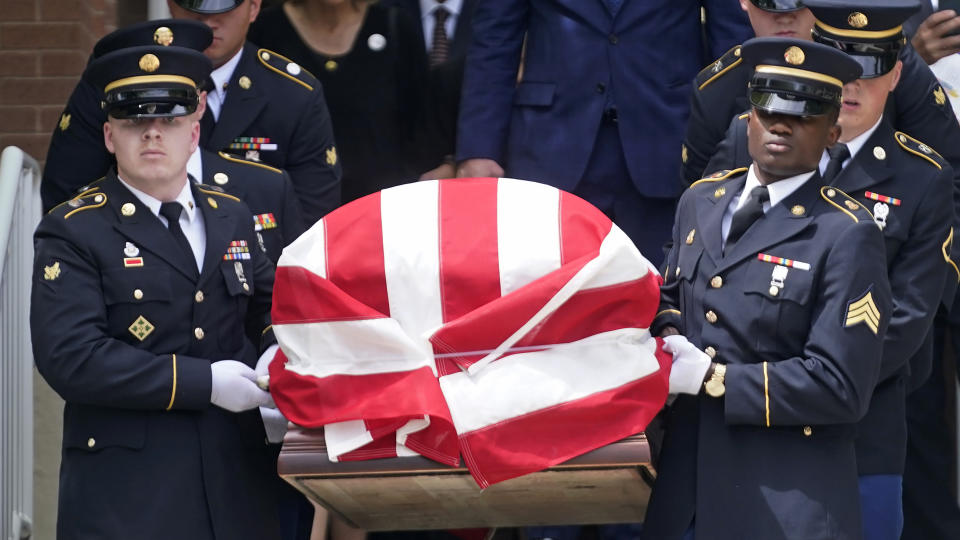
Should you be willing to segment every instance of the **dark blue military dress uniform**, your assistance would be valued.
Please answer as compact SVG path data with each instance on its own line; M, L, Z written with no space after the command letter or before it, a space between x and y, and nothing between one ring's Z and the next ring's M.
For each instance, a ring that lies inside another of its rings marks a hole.
M212 131L209 124L201 132L201 146L212 151L225 151L247 158L255 157L267 165L288 170L300 203L303 217L310 225L340 204L340 164L337 156L330 119L320 84L312 75L279 54L246 43L239 62L228 84L226 98ZM103 146L102 126L106 118L101 108L99 92L82 79L74 90L52 136L41 188L44 210L48 209L72 196L76 189L92 179L103 176L113 159ZM144 23L144 31L138 41L132 42L130 37L119 44L128 47L147 40L152 44L159 22ZM172 26L173 45L181 46L176 36L181 32L169 21L163 21L163 25ZM180 24L205 25L194 21L176 21ZM125 35L137 35L124 28Z
M269 330L273 269L257 246L247 205L214 186L192 185L193 196L206 224L206 255L199 275L159 219L110 173L86 193L56 208L42 220L35 235L36 253L31 309L31 323L35 360L42 376L65 400L58 526L59 539L113 538L162 539L270 539L277 529L271 482L275 472L264 442L265 435L258 409L234 414L211 404L211 361L233 358L254 367L259 353L251 344L267 345L273 338Z

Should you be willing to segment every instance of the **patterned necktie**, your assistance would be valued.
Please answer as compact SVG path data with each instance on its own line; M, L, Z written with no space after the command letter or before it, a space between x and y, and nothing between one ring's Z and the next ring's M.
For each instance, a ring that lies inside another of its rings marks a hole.
M757 186L752 189L745 204L733 214L731 225L727 238L726 245L726 249L730 248L744 233L752 224L764 214L763 208L763 204L769 200L769 193L766 186Z
M849 149L846 144L839 142L826 149L830 158L823 175L823 182L829 184L832 182L842 169L843 162L850 157Z
M441 4L437 6L434 12L435 23L433 32L432 47L429 54L429 61L430 67L434 67L446 61L448 57L450 47L445 27L445 23L450 14L449 10Z
M168 222L168 229L183 252L187 257L187 261L190 263L189 267L196 273L197 268L195 256L191 246L180 225L179 219L183 211L183 206L178 202L166 202L161 204L160 211L160 215L164 216Z

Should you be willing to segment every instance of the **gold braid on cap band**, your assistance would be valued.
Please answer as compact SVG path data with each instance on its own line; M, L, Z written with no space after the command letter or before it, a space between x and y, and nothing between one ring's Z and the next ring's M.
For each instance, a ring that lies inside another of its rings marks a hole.
M892 29L876 31L854 30L849 30L833 27L816 19L815 25L832 34L843 37L874 39L878 39L895 36L902 31L902 24Z
M824 82L842 88L843 84L840 80L833 77L812 71L795 68L767 65L758 65L755 69L756 73L776 74L796 77Z
M139 84L160 83L173 83L186 84L195 88L198 86L194 81L184 76L172 75L144 75L142 76L137 76L124 78L108 84L104 89L104 93L108 92L117 87Z

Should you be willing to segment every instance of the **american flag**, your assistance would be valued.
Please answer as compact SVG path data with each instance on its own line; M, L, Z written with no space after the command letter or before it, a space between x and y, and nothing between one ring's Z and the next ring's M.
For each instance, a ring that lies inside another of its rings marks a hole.
M324 427L328 453L336 461L419 454L451 466L458 465L460 455L480 487L549 467L643 430L666 400L670 359L647 329L658 307L660 276L620 229L598 210L575 196L541 184L510 179L480 178L420 182L391 188L353 202L329 214L284 250L278 264L274 293L273 327L281 348L270 367L271 391L279 408L289 420L306 427Z

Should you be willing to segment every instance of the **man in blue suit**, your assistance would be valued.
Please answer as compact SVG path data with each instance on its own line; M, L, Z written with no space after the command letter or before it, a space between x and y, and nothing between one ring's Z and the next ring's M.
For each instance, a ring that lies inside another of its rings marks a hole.
M508 176L543 182L582 196L608 214L653 262L660 263L662 245L669 237L675 203L681 191L676 154L687 118L690 82L701 66L752 33L744 15L735 2L720 0L646 1L626 0L489 0L478 3L473 19L473 40L467 54L457 140L458 176ZM707 10L706 26L701 25L701 7Z

